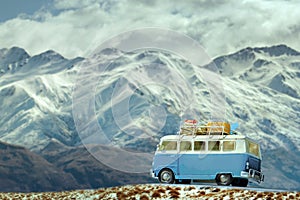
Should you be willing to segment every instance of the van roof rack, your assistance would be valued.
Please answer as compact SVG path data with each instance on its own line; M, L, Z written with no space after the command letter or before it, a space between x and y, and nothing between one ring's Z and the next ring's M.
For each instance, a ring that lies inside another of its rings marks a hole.
M202 125L197 122L198 121L194 119L192 120L185 120L183 125L180 128L179 134L182 135L223 135L236 134L236 132L230 129L230 123L223 121L210 121L206 124Z

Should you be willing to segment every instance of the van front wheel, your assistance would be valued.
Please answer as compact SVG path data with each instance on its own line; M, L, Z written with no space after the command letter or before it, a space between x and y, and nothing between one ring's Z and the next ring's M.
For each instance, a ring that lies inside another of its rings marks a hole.
M169 169L164 169L160 172L159 177L159 181L160 183L169 184L173 184L175 179L174 180L174 175L172 171Z

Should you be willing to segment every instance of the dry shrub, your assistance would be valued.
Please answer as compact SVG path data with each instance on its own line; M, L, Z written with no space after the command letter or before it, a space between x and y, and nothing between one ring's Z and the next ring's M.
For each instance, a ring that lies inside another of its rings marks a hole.
M252 191L251 191L249 195L251 196L255 196L257 193L258 192Z
M127 195L123 192L117 192L117 194L116 194L118 199L123 199L127 198Z
M220 192L220 189L219 188L215 188L210 192Z
M161 193L165 193L167 191L163 188L158 188L160 189L156 190L157 192Z
M137 194L142 194L144 191L145 190L141 188L137 186L137 187L134 188L134 190L136 193Z
M288 197L288 199L295 199L295 196L292 194L291 193Z
M262 198L264 196L263 193L257 193L256 198Z
M203 196L207 193L204 191L199 191L198 194L199 192L199 196Z
M170 194L172 198L179 198L180 196L180 192L176 191L179 189L176 188L171 190L170 189L169 194Z
M174 191L169 192L169 193L171 197L171 198L176 199L180 198L180 193L176 191L172 190Z
M189 191L196 189L194 186L190 186L186 189Z
M169 186L168 187L167 185L166 190L173 190L173 188Z
M105 197L106 193L102 193L101 195L100 193L98 199L103 199Z
M282 192L282 195L286 197L288 194L287 192Z
M140 197L140 200L150 200L148 196L144 194L143 193Z
M137 192L139 191L134 190L130 190L127 192L127 196L134 196L139 193Z
M146 189L144 190L140 193L144 193L148 194L152 191L149 189L148 190Z
M99 189L95 191L95 194L97 194L105 192L105 190L101 189Z
M226 194L222 194L222 196L221 194L219 198L221 199L225 199L228 195Z
M274 195L274 193L270 192L266 192L265 195L269 197L273 197Z
M136 189L135 188L132 192L134 195L139 194L143 191Z
M84 194L86 192L83 190L79 190L78 193L80 194Z
M243 191L244 190L236 189L232 189L230 190L236 193L242 193Z
M155 191L154 191L152 195L153 198L161 198L161 194L159 192Z

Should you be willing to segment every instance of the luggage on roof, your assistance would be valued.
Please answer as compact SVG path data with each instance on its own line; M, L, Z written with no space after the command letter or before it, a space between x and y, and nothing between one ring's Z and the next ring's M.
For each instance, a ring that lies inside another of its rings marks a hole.
M185 120L183 125L180 129L180 134L183 135L220 135L224 134L226 135L230 134L230 125L228 122L220 121L213 121L209 122L205 125L199 125L197 124L197 120Z
M226 122L219 122L215 121L213 122L209 122L207 123L208 131L209 132L213 134L219 134L217 133L221 134L223 133L224 134L230 134L230 123Z

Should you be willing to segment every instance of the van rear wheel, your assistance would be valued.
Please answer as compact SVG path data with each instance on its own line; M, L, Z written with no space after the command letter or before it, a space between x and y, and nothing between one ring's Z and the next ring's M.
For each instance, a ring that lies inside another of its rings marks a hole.
M217 184L220 185L227 186L231 184L233 180L232 175L230 174L218 174L215 179Z
M169 169L163 169L160 173L158 179L159 177L159 181L160 183L169 184L173 184L175 179L174 176L173 172Z

